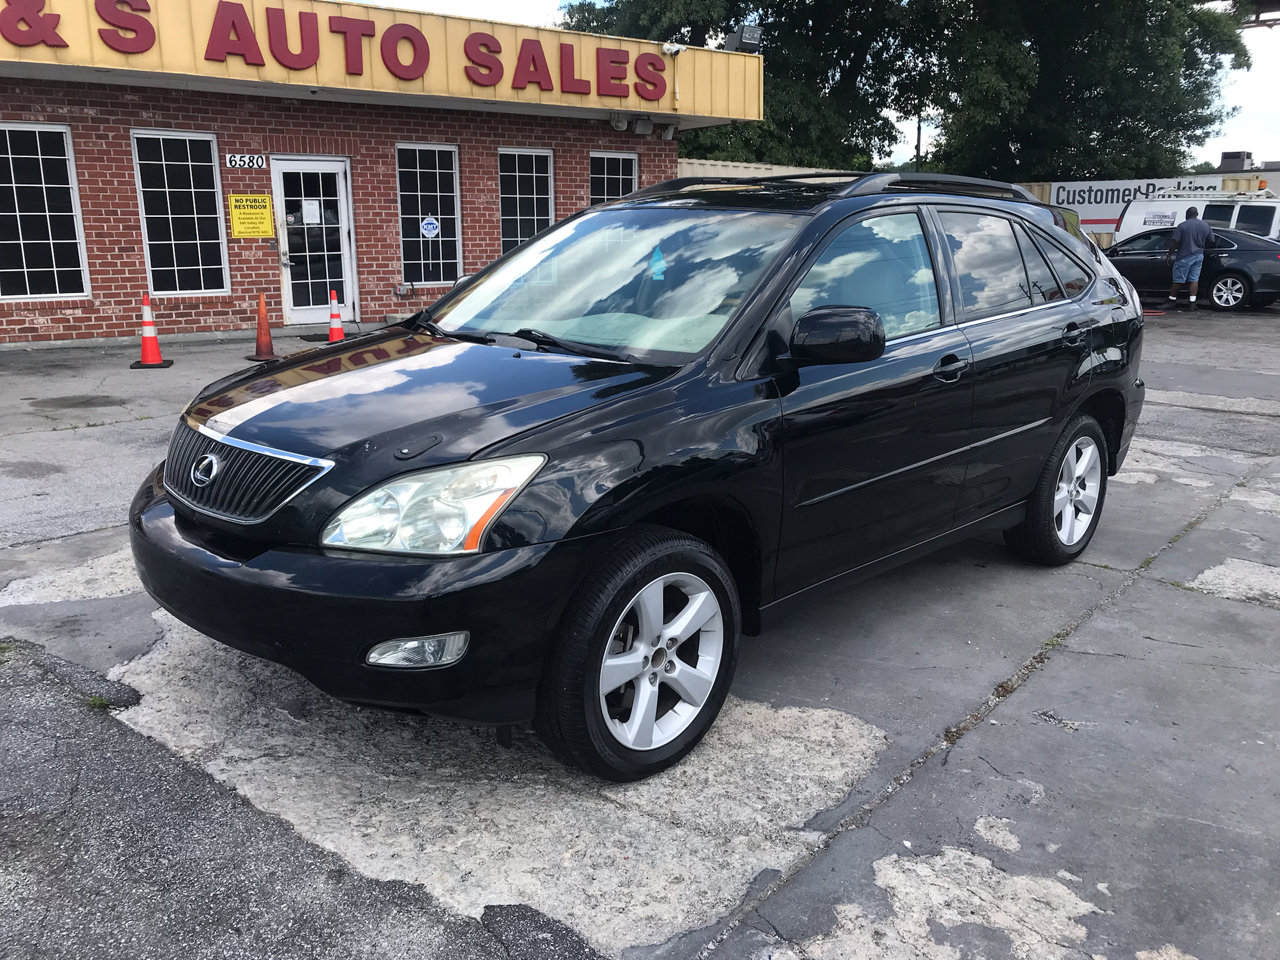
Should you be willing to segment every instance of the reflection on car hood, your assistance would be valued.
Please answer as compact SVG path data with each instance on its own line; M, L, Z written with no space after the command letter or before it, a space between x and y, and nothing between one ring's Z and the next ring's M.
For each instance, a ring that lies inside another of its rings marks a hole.
M661 376L657 370L624 363L435 338L399 326L373 334L289 357L227 378L206 388L187 409L187 419L224 435L308 456L326 457L357 442L402 443L431 433L441 439L429 460L435 462L464 458L497 441L652 383Z

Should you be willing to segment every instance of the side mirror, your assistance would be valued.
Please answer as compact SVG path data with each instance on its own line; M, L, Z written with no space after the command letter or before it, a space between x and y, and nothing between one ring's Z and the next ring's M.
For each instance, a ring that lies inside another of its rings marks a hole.
M799 361L821 364L869 362L884 354L886 337L882 321L875 311L865 307L836 305L813 308L799 319L792 334L790 348L792 358Z

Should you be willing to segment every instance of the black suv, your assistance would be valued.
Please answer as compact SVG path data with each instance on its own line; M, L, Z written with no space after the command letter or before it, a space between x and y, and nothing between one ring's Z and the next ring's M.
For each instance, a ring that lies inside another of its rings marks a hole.
M522 245L407 322L238 373L204 389L179 419L166 461L146 480L131 508L132 546L144 585L174 615L224 644L288 665L337 698L503 725L530 720L565 759L612 780L641 778L680 760L708 730L728 693L742 633L759 633L764 615L811 589L864 577L985 528L1003 529L1012 548L1036 562L1061 565L1082 553L1096 529L1108 478L1123 462L1141 406L1141 312L1132 290L1063 212L1008 184L929 175L851 174L815 179L675 179L581 213Z

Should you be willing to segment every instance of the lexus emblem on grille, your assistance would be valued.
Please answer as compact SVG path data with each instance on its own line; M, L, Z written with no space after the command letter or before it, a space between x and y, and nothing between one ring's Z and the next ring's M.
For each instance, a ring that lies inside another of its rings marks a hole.
M204 454L197 459L191 467L190 476L192 483L197 487L203 488L212 482L221 468L221 462L215 454Z

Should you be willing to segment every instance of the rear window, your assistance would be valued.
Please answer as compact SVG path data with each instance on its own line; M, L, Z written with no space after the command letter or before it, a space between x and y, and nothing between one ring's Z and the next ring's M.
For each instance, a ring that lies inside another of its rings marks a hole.
M1000 217L962 212L944 211L940 215L959 279L965 318L970 320L1013 312L1030 307L1032 300L1021 253L1010 222Z
M1090 285L1090 275L1075 260L1051 243L1042 242L1044 252L1054 269L1069 299L1073 299L1078 296Z
M1242 204L1239 210L1235 229L1263 236L1269 236L1272 231L1276 210L1276 206L1257 204Z
M1014 227L1027 272L1030 293L1033 303L1038 304L1062 299L1062 293L1058 286L1054 275L1045 259L1022 227Z

